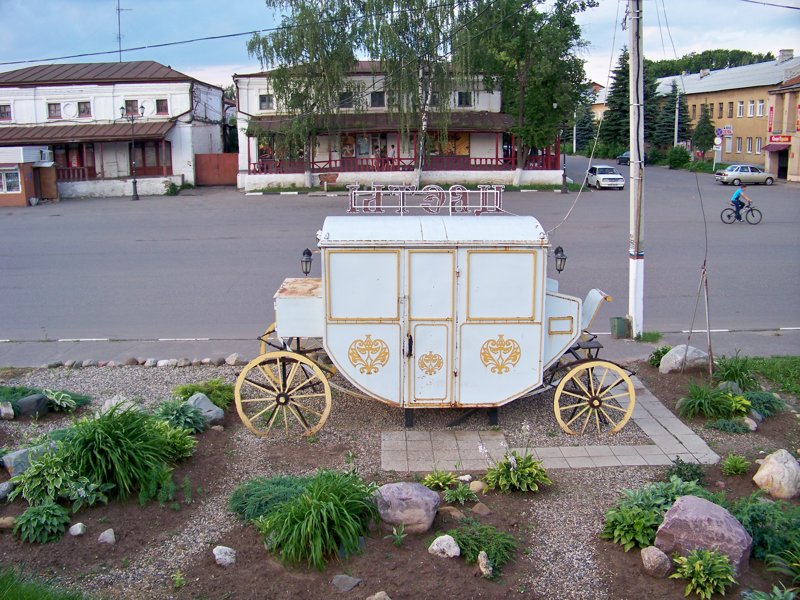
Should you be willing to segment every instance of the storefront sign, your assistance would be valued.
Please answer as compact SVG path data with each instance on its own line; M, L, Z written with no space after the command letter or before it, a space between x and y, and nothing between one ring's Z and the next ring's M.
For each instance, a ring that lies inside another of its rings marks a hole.
M728 124L723 126L721 135L723 135L728 136L733 135L733 125Z
M778 143L782 144L791 143L791 135L769 135L769 143Z
M772 132L773 130L774 114L774 106L770 106L769 108L768 123L768 132Z

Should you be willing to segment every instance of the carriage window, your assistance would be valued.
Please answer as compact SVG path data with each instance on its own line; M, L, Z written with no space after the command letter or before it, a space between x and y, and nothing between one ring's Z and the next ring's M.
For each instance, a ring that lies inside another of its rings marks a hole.
M388 320L395 320L399 318L399 251L371 251L333 250L328 253L327 277L329 319Z
M467 283L468 287L467 310L467 319L531 320L535 317L536 274L536 250L526 251L472 251L468 253L468 264Z

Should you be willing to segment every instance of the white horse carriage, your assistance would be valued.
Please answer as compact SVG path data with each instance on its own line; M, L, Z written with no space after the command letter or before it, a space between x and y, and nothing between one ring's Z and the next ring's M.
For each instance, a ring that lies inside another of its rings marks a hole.
M545 231L535 217L502 215L502 186L486 186L474 193L463 188L411 190L399 186L395 189L350 192L350 211L362 216L328 217L318 235L322 278L287 278L275 294L276 321L262 337L261 355L249 362L237 378L235 389L236 408L245 425L259 436L282 430L289 434L314 435L324 424L332 407L331 388L405 409L406 425L412 425L414 408L486 408L495 423L499 406L554 388L554 413L560 427L569 434L615 434L628 422L634 409L635 392L627 371L617 364L596 358L601 344L587 331L602 302L611 299L599 289L590 290L585 300L559 293L557 281L546 276L551 248ZM559 246L554 253L559 272L566 258ZM311 251L304 251L303 272L310 273ZM407 215L416 206L424 215ZM353 387L342 387L339 375ZM499 213L477 219L480 213Z

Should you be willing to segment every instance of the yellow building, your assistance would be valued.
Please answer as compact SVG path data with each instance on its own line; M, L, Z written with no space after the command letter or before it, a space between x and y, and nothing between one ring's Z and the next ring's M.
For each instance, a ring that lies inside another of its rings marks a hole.
M777 174L779 178L784 178L790 181L800 181L800 123L800 66L794 70L794 76L784 81L780 87L769 91L770 97L768 128L768 144L763 148L766 152L766 169Z

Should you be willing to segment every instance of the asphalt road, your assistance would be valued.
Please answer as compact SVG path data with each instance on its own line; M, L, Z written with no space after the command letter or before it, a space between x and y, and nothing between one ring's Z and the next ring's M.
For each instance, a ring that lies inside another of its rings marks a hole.
M81 199L34 207L0 208L0 365L28 365L69 358L117 359L128 354L160 357L205 356L235 351L254 356L257 336L273 319L272 296L285 276L300 276L299 258L304 247L315 247L315 234L326 216L345 214L346 197L246 196L232 189L206 188L168 197ZM800 184L749 187L749 194L765 214L761 225L723 225L718 217L734 188L717 185L712 176L647 166L645 178L645 331L680 332L690 328L696 304L701 267L706 256L709 278L711 327L766 339L764 354L773 346L780 352L800 352L800 336L784 329L800 327ZM580 195L543 192L505 194L505 208L514 213L535 215L551 234L552 245L562 245L569 257L566 270L560 276L562 291L583 297L590 287L599 287L616 299L599 314L594 330L609 331L609 317L627 314L629 195L627 191L586 191ZM567 172L574 180L581 180L587 164L586 158L568 157ZM701 302L694 328L705 326ZM61 341L107 339L114 342ZM317 260L311 276L320 273ZM784 327L780 341L774 334Z

